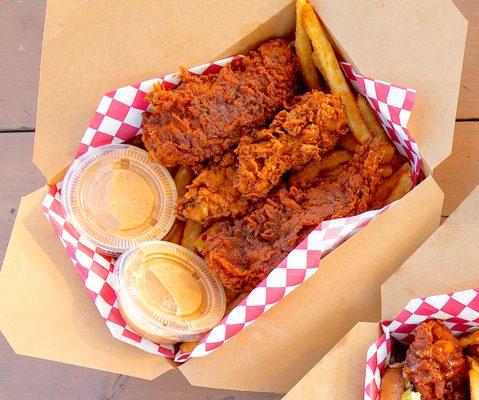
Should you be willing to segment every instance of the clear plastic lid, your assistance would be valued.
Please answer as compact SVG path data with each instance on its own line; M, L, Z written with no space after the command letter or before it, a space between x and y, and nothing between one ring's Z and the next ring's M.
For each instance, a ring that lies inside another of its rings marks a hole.
M64 178L62 192L62 200L69 220L76 228L92 240L100 250L112 255L120 254L138 243L163 238L174 223L175 217L174 210L177 200L176 187L168 169L150 160L147 152L134 146L122 144L114 144L100 147L80 157L71 165Z
M115 267L116 287L121 313L132 328L145 337L157 343L168 343L197 340L203 333L213 328L224 316L226 304L225 294L222 285L206 266L204 260L189 250L177 244L161 241L153 241L140 244L129 250L119 257Z

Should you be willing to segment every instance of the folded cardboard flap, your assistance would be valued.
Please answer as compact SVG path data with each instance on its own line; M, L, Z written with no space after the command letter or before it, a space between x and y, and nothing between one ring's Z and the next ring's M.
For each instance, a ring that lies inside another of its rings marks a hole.
M286 392L359 320L379 320L380 308L378 282L384 281L410 253L422 243L437 227L442 206L442 193L430 176L397 204L322 260L318 273L247 328L207 357L191 359L180 369L192 384L221 388L261 391ZM0 325L4 335L17 353L134 376L151 379L171 369L174 365L164 358L149 354L112 338L54 232L44 216L40 204L46 189L41 189L22 199L0 277ZM409 234L398 240L406 230Z
M382 319L389 320L395 318L402 308L412 299L436 294L440 294L479 287L478 251L479 237L479 185L423 245L409 257L406 261L381 287L382 301Z
M244 1L228 1L227 7L211 2L202 3L200 7L194 7L186 0L174 2L165 1L155 8L145 0L131 2L123 1L121 8L110 4L78 0L68 7L54 0L48 4L40 81L34 161L50 183L58 179L75 154L79 140L93 114L98 100L102 94L114 88L177 70L179 66L197 65L220 56L247 51L266 38L291 32L294 22L294 11L290 0L276 0L268 2ZM357 2L330 0L312 0L342 56L353 64L363 74L414 88L419 92L409 129L417 140L426 162L432 169L450 154L467 26L467 22L450 0L435 0L399 2L392 0L366 0ZM367 31L367 40L361 40Z
M121 3L76 1L74 6L61 6L59 0L51 0L48 7L40 86L34 161L50 182L70 163L101 95L115 87L177 70L178 65L196 65L229 51L247 49L272 36L285 34L294 26L294 12L289 0L208 2L195 7L185 0L177 2L164 1L158 8L145 0ZM379 282L383 282L411 252L419 246L438 226L443 196L432 177L428 177L401 201L324 259L317 274L255 322L209 356L189 361L180 369L192 384L231 389L284 392L288 390L359 320L378 320L380 315ZM105 328L57 238L41 212L40 205L44 189L25 197L22 201L0 278L0 326L16 352L150 379L174 367L170 362L113 339ZM366 0L359 2L322 0L314 2L332 37L340 43L343 54L360 72L418 89L418 107L413 111L414 130L429 164L434 166L450 152L466 25L448 1L403 2L398 10L393 0ZM421 42L421 54L411 53L411 41ZM428 50L436 59L423 56ZM438 40L445 32L448 40ZM384 44L394 44L394 52Z
M339 0L311 0L332 38L345 59L353 64L361 74L416 89L417 97L408 127L412 135L416 139L426 164L433 169L451 153L456 111L467 29L467 21L455 6L451 0L425 0L421 1L369 0L355 1Z
M368 349L382 334L379 324L372 322L359 322L300 380L282 400L290 400L336 399L347 400L359 400L364 389L364 366Z
M41 203L46 193L46 189L42 188L22 198L0 276L0 324L2 332L16 353L79 365L84 365L106 371L151 379L173 368L173 363L167 359L138 350L128 344L114 340L96 311L89 295L54 231L43 214Z
M460 291L479 287L479 274L477 267L477 245L479 237L479 211L477 207L479 200L479 185L474 190L450 217L432 235L421 247L409 257L406 261L382 286L382 320L393 320L412 299ZM327 398L326 393L330 398L357 399L362 397L364 389L364 374L367 350L381 334L378 323L367 324L359 323L283 398L289 400ZM356 346L350 343L348 337L358 342ZM356 383L360 381L362 384L359 388Z
M429 177L399 202L324 258L316 274L254 322L208 356L189 360L179 368L193 385L232 389L277 392L286 392L316 363L320 360L357 321L377 321L380 317L380 295L379 282L383 282L438 226L443 196L433 179Z

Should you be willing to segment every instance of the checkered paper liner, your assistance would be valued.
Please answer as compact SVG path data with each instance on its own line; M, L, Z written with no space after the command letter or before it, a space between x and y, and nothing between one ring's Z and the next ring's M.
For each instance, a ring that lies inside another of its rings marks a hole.
M413 339L412 331L421 323L431 319L441 320L456 336L479 329L479 289L471 289L452 293L412 299L393 321L381 321L381 326L384 333L368 350L367 354L366 365L364 395L364 400L378 400L381 383L381 377L389 363L391 358L392 344L393 339L409 345Z
M181 353L174 345L157 345L135 333L125 322L119 313L113 274L115 260L98 252L95 246L87 237L76 230L66 218L66 214L61 202L61 183L51 186L43 204L45 214L55 230L93 299L100 314L114 337L150 353L162 355L183 363L190 357L201 357L216 349L247 326L316 272L323 257L386 210L389 206L356 216L323 222L317 227L234 309L214 328L206 335L191 354ZM97 147L114 143L122 143L141 133L142 113L151 111L144 98L156 82L168 90L174 89L181 81L177 73L161 78L156 78L120 88L105 94L102 98L92 119L81 140L76 158ZM417 145L407 130L406 125L414 103L415 91L410 89L364 77L354 72L349 64L343 63L344 71L355 78L350 81L371 103L397 148L410 162L416 179L420 174L421 161ZM216 73L229 63L237 63L242 56L234 56L187 70L198 75ZM390 85L386 91L384 85Z

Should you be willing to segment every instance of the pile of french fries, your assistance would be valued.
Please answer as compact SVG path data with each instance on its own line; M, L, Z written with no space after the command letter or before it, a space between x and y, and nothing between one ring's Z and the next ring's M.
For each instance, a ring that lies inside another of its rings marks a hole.
M358 151L361 145L368 142L373 136L381 138L382 151L384 155L383 164L383 182L374 201L373 208L379 208L402 197L412 189L411 169L408 163L404 161L390 141L366 99L360 95L354 96L340 67L333 48L321 23L312 6L305 0L296 0L296 33L295 44L296 52L300 61L300 68L305 83L308 89L321 89L321 77L332 92L340 94L348 119L348 124L351 134L343 135L338 144L339 150L334 151L318 160L311 161L301 170L293 173L289 180L291 184L300 185L309 182L319 176L335 174L339 167L349 161L354 153Z

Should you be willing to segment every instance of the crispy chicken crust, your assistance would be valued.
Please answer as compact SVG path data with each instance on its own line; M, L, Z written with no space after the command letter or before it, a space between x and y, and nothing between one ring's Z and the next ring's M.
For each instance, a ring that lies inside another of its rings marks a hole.
M185 70L181 74L182 82L175 90L167 91L157 84L146 98L155 112L143 124L143 141L152 158L156 161L168 167L179 165L194 165L221 154L232 146L237 144L242 136L253 129L264 126L275 114L283 103L292 98L296 91L298 82L298 62L291 45L283 39L272 39L253 51L233 66L229 65L216 74L198 76L189 74Z
M372 194L381 180L381 163L384 155L377 146L377 142L374 138L369 145L364 146L354 157L335 180L326 180L303 192L292 186L289 190L283 188L271 194L259 208L240 219L218 223L202 235L201 239L204 244L201 250L209 268L216 274L226 288L236 291L247 292L256 287L279 262L316 226L324 220L344 217L357 214L367 210Z
M184 218L206 223L225 217L237 218L248 212L256 201L264 198L279 182L284 173L290 169L301 165L329 151L335 147L341 134L347 131L347 119L339 96L316 91L297 97L293 106L288 110L281 111L275 118L269 127L242 137L240 143L234 152L226 153L218 163L214 163L202 170L198 177L193 181L184 197L179 200L177 213Z
M285 172L291 169L307 163L312 159L317 159L335 147L341 135L347 132L347 119L344 107L338 94L325 94L319 91L313 91L300 96L294 106L289 110L283 110L279 112L269 127L242 137L236 151L239 163L238 172L239 179L238 188L247 198L255 200L265 197L270 190L277 184Z
M466 399L468 367L460 345L450 330L438 321L433 320L421 323L413 333L415 338L407 351L405 365L403 371L414 386L415 390L421 394L421 400L461 400Z

